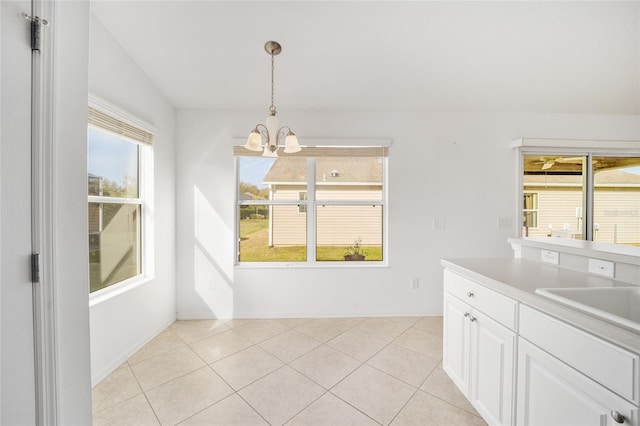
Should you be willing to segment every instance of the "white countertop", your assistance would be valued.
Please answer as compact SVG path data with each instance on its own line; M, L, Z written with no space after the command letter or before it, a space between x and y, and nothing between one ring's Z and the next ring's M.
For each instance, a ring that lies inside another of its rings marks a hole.
M476 281L496 291L575 326L603 339L640 355L640 334L634 332L557 303L535 293L538 288L604 287L625 286L630 285L618 281L585 273L577 272L545 264L517 258L503 258L475 259L444 259L440 262L445 268Z

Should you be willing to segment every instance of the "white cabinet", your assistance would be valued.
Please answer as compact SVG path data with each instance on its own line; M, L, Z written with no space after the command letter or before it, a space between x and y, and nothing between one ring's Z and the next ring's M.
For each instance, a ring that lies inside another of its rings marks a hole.
M636 354L619 347L566 323L525 305L520 306L519 335L531 343L603 386L620 396L637 405L640 401L640 357Z
M550 426L556 425L569 426L597 426L622 424L635 426L639 424L637 407L610 391L546 352L522 338L519 338L518 357L517 424L533 426L539 425Z
M475 286L472 291L458 292L471 300L463 301L446 291L444 295L444 327L443 368L487 422L493 425L509 425L513 423L513 397L514 365L516 334L481 311L474 305L474 301L479 300L500 302L504 296L478 287L474 283L468 282ZM448 273L445 277L445 290L450 285L452 275L457 283L465 278ZM482 294L482 299L474 299L475 294ZM447 275L450 279L447 285Z
M488 423L492 425L508 425L513 423L514 391L516 334L480 312L472 310L471 314L475 320L471 322L471 367L470 372L471 376L469 398L473 405Z
M470 323L468 319L470 308L467 304L452 296L445 292L444 294L443 317L443 368L452 380L465 396L468 395L470 376L469 372L470 366Z
M545 426L561 425L598 426L623 424L629 426L640 426L640 354L621 347L568 323L495 291L466 276L446 269L444 273L444 323L443 368L453 381L487 422L492 425Z
M597 426L622 424L639 426L637 401L640 378L639 369L640 360L637 354L632 353L527 306L520 306L520 321L518 349L517 425L564 425Z

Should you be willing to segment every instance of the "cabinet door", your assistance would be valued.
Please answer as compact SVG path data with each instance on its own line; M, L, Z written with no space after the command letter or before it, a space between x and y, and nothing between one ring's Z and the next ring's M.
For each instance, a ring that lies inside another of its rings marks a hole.
M618 425L610 413L617 411L625 417L624 424L638 426L638 411L636 407L567 365L523 339L519 337L518 362L517 425L540 425L587 426Z
M514 365L516 337L515 333L478 311L473 310L470 317L471 329L471 375L469 399L478 411L489 424L496 425L508 425L512 424L513 415Z
M465 395L468 395L469 373L469 336L470 322L468 318L470 314L470 307L466 304L445 291L444 295L443 314L443 368L452 380Z

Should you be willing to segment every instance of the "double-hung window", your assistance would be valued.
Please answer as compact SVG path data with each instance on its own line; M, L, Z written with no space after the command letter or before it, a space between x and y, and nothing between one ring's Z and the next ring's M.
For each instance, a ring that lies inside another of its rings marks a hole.
M145 257L148 246L144 243L150 231L148 216L150 194L148 190L151 182L150 170L152 150L152 135L151 131L132 124L110 111L105 111L97 106L89 106L88 142L88 188L89 286L92 293L120 283L130 282L149 274L148 267Z
M359 260L382 264L385 260L386 164L388 149L384 147L308 147L296 154L283 154L276 158L266 158L240 147L235 147L237 173L237 262L246 264L276 262L315 264L333 264L350 260Z
M565 146L556 148L548 146L549 141L533 140L533 146L521 146L522 183L521 190L522 202L522 236L569 238L636 246L640 246L640 144L632 142L604 142L596 146L596 141L563 141ZM544 145L536 147L536 142Z

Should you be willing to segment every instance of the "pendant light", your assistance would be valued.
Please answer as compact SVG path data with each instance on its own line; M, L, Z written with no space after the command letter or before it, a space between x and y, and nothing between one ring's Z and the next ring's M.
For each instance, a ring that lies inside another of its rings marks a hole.
M269 112L264 124L261 123L257 124L250 134L244 147L249 150L254 151L263 151L263 156L268 157L278 157L277 152L281 144L281 142L284 138L284 153L293 153L301 151L296 135L289 126L279 126L279 121L276 115L277 111L274 102L274 60L275 56L281 53L282 47L278 42L273 41L269 41L264 46L265 50L271 57L271 104L269 108Z

